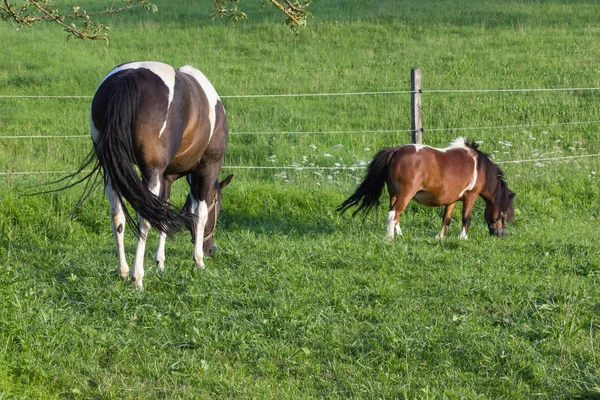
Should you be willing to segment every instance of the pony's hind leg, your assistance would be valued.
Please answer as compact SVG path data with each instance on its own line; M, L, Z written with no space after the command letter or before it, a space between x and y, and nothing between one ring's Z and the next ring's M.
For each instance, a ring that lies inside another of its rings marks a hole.
M441 231L440 232L436 237L436 239L444 239L447 233L447 230L451 222L452 218L452 214L456 204L456 202L445 206L443 218Z
M393 239L395 234L402 235L402 231L399 223L400 221L400 216L410 201L411 197L394 197L390 196L390 207L387 218L387 232L386 237L389 239Z
M122 206L121 202L114 191L109 180L105 188L105 192L110 203L111 217L111 224L117 247L117 251L119 262L117 269L118 274L124 279L128 279L129 269L125 256L124 241L124 234L126 218Z

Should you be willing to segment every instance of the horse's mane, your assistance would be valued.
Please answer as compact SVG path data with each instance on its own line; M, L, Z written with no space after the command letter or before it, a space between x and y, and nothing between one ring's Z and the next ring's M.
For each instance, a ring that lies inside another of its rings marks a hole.
M478 171L485 169L486 175L486 190L493 196L496 203L502 211L507 211L511 205L511 201L510 197L511 193L505 180L504 179L504 174L501 168L490 159L489 155L478 149L479 144L474 141L463 139L466 146L476 151L478 158Z

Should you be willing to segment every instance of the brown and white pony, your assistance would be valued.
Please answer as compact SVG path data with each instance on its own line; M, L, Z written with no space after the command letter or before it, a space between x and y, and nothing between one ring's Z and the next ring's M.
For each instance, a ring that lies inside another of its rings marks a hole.
M453 209L458 201L463 201L461 239L467 239L468 231L471 221L471 211L477 197L481 196L486 204L484 216L488 226L490 235L506 236L506 223L514 217L513 201L515 194L510 191L505 181L503 172L489 157L478 149L478 145L463 138L458 138L447 148L439 149L423 145L409 144L393 148L387 147L380 150L369 164L366 176L355 192L338 207L338 211L344 212L352 206L359 205L353 216L361 211L368 213L373 206L378 205L383 188L387 184L390 200L390 205L387 220L387 238L393 238L395 234L402 234L399 223L400 215L412 199L423 205L434 207L445 206L442 228L437 238L444 238L451 222Z
M191 228L194 244L194 258L197 268L204 268L203 254L213 255L214 251L213 235L221 208L221 189L230 182L232 174L220 183L218 179L228 139L228 129L224 107L214 87L200 71L189 66L177 69L161 62L132 62L117 66L102 80L92 100L90 119L90 130L96 157L104 175L105 191L110 203L113 233L116 239L119 260L118 273L126 280L130 269L125 259L124 230L126 221L136 227L124 204L125 198L138 213L138 242L131 276L137 288L143 288L144 267L143 263L147 236L151 226L159 229L159 241L155 259L159 271L164 270L166 236L187 226ZM190 191L185 212L172 206L169 201L172 183L185 175ZM135 165L139 169L141 180L136 170Z

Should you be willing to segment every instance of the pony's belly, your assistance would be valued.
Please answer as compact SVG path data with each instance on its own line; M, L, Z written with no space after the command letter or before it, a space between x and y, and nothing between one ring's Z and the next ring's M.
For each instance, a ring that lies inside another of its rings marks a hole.
M425 191L420 191L415 194L416 195L412 198L420 204L432 207L436 207L451 204L458 200L452 200L443 196L436 195L432 193Z

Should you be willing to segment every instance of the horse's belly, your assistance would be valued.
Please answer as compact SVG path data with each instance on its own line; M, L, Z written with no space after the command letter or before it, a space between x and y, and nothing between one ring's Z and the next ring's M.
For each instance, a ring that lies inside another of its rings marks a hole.
M416 201L420 204L432 207L436 207L451 204L457 201L454 197L446 196L442 195L442 196L432 194L432 193L423 190L418 192L417 192L413 198Z

